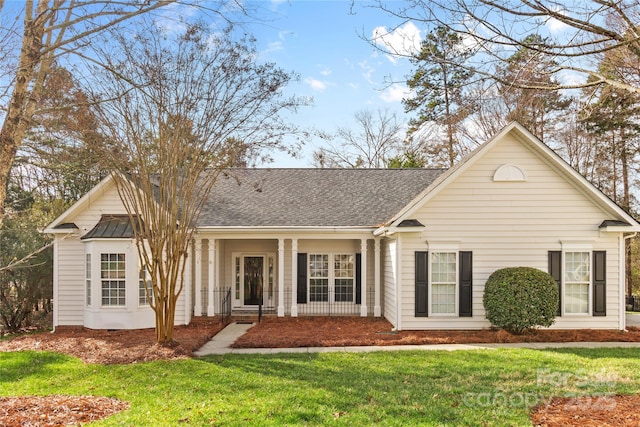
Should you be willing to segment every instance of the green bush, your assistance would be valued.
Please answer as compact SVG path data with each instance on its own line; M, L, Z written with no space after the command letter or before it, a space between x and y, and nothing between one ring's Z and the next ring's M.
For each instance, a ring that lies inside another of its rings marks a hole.
M541 326L548 327L554 324L558 306L558 285L551 275L543 271L529 267L514 267L512 268L505 268L495 271L486 282L483 302L487 318L493 326L504 329L515 334L520 334L529 329Z

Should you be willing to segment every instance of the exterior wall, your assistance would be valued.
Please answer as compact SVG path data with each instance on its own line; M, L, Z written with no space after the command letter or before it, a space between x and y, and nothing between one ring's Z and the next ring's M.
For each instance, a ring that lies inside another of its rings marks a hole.
M396 327L398 326L397 311L397 276L398 272L397 267L397 241L394 239L390 240L383 240L381 254L383 260L381 264L383 269L383 273L381 276L382 286L382 290L384 297L383 308L384 317Z
M54 311L53 326L82 326L84 311L84 269L84 246L76 235L65 238L57 235L54 244Z
M557 318L554 328L599 328L616 329L621 328L619 307L621 287L618 235L600 232L598 226L604 219L611 219L607 213L601 210L577 188L570 184L539 157L508 134L505 140L495 145L472 165L413 214L426 227L422 233L398 233L404 252L399 264L402 275L401 325L403 329L476 329L491 326L485 318L482 300L484 284L492 272L503 267L528 266L548 271L548 250L562 250L562 242L587 244L594 250L606 250L607 262L607 317L567 315ZM414 313L414 251L427 251L437 244L454 245L461 251L473 251L473 317L439 317L415 318ZM527 181L493 182L493 173L503 164L514 164L525 172Z
M86 209L79 210L74 216L66 218L66 222L74 222L80 229L67 237L57 236L54 245L55 260L54 275L54 326L83 326L95 329L127 329L150 328L155 327L154 312L147 306L138 306L138 268L139 262L137 252L131 241L105 239L98 241L83 241L79 238L92 229L104 214L126 214L115 187L111 185L87 203ZM126 253L127 282L126 297L126 307L102 307L100 297L100 253L117 253ZM92 307L86 307L85 280L85 254L91 250L93 267L92 272ZM175 325L183 324L188 321L185 311L186 298L189 290L185 290L178 300L175 319Z

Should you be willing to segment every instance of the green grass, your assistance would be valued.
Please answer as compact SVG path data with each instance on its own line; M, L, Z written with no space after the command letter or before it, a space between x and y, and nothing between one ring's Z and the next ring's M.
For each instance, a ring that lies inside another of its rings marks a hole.
M289 425L331 426L482 425L529 425L530 406L552 396L631 394L640 392L640 349L565 349L550 351L514 349L448 352L396 352L210 356L201 359L108 366L85 364L74 358L54 353L38 352L0 353L0 395L37 395L60 394L109 396L130 402L130 409L94 424L99 425L154 426L201 425L231 426L240 425L278 426Z

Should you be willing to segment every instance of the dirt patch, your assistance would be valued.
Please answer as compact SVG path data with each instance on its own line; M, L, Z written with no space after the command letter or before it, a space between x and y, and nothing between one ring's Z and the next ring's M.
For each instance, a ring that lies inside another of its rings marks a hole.
M629 327L629 332L592 330L537 330L520 336L501 331L490 330L470 331L409 331L393 332L390 323L383 319L350 317L312 318L281 318L269 317L253 327L232 345L237 348L257 347L266 348L374 345L499 343L504 342L569 342L592 341L598 342L617 341L640 342L640 328ZM120 364L162 359L167 360L189 357L225 326L216 318L194 318L189 326L176 327L175 334L176 345L169 348L156 345L153 329L130 331L109 331L82 329L69 329L18 337L7 341L0 341L0 351L45 350L74 355L87 363ZM43 397L25 396L0 399L0 426L45 426L76 425L104 417L127 408L127 404L116 400L96 397L50 396ZM547 427L566 426L640 426L640 416L637 411L640 404L640 396L607 396L596 401L592 398L575 399L554 399L532 411L531 419L534 425ZM62 399L62 403L56 403L55 399Z
M194 319L189 326L176 326L174 334L175 345L170 347L161 346L156 343L154 329L109 331L105 330L94 330L83 328L62 328L52 333L41 333L21 336L5 341L0 341L0 352L5 351L38 350L58 352L75 356L87 363L106 364L125 364L155 360L166 360L191 357L194 351L201 347L224 327L219 318L209 318L199 317Z
M118 412L128 409L129 404L112 398L89 396L73 396L54 395L46 396L0 397L0 425L9 427L28 426L54 426L77 425L81 423L87 423L108 417Z
M640 342L640 328L630 327L628 332L612 330L534 330L522 335L514 335L502 330L485 329L474 331L408 331L392 332L392 326L387 320L378 318L338 317L324 318L312 317L286 318L268 317L250 329L231 346L235 348L272 348L376 345L380 346L395 345L497 343L538 342L614 342L618 341L633 342Z

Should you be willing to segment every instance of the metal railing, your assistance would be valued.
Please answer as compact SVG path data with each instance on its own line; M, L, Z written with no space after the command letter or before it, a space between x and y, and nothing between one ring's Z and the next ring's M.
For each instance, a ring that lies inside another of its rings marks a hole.
M631 311L640 312L640 296L627 296L626 299L627 311Z
M307 296L305 303L296 303L298 315L338 316L360 316L362 304L354 297L349 296L348 301L339 301L331 291L317 299L322 299L319 301L314 301ZM366 301L368 315L373 315L374 303L374 289L367 288ZM290 308L292 305L292 294L291 290L285 290L284 294L285 304L285 312L290 315ZM343 297L342 299L348 299Z
M230 321L232 305L231 294L231 287L226 287L228 288L223 288L219 289L220 293L220 316L221 314L223 324Z

